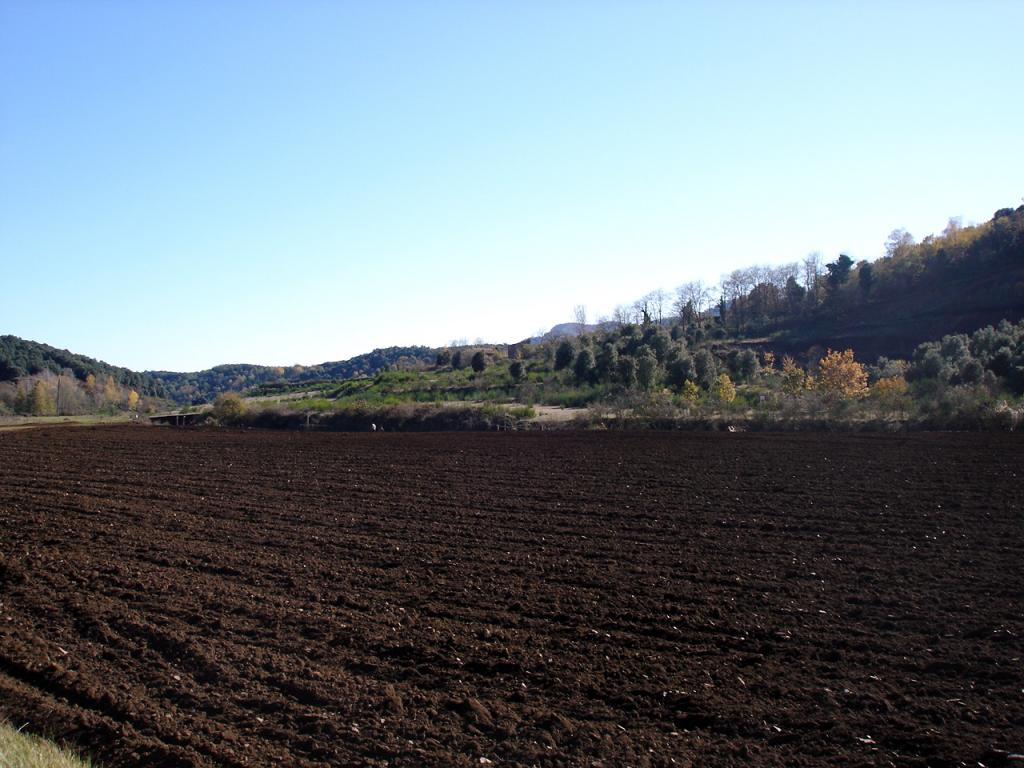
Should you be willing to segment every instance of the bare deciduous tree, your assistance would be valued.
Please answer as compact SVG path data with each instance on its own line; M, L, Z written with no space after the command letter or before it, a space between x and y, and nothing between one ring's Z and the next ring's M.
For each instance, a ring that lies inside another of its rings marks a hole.
M722 299L734 321L734 325L737 331L743 324L745 315L743 299L747 297L755 285L753 269L738 269L721 278L720 288Z
M579 304L574 307L573 315L576 326L577 334L580 335L584 332L587 321L587 311L585 305Z
M653 318L659 326L663 324L665 310L668 304L669 294L660 287L648 294L650 308L652 312Z
M638 323L645 324L649 323L651 319L650 306L650 293L638 299L633 303L634 321Z
M823 259L820 252L815 251L808 254L803 261L804 275L804 287L815 303L819 302L819 293L818 284L822 271Z
M699 318L709 306L711 294L709 288L700 280L684 283L676 289L675 311L683 321ZM686 317L688 312L693 312L693 317Z
M886 252L887 256L891 258L904 256L910 247L914 245L915 241L912 235L904 229L895 229L890 234L885 244Z

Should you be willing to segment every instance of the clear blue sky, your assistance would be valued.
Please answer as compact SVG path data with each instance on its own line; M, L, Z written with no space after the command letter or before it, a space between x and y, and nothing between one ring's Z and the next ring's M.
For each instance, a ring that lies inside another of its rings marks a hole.
M571 317L572 306L583 303L594 317L645 293L750 265L798 260L810 252L875 259L891 229L905 227L918 237L941 230L950 216L981 222L1024 196L1024 104L1019 85L1024 66L1024 2L1000 2L345 2L0 0L0 330L138 369L196 370L220 363L307 364L346 358L378 346L445 343L456 337L512 342Z

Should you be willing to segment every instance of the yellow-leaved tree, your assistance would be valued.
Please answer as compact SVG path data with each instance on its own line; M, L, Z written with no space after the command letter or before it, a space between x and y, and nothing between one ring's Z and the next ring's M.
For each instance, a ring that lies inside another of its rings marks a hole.
M802 368L800 368L792 357L787 355L783 357L782 366L782 387L785 392L792 396L798 395L804 390L806 375Z
M736 396L736 389L728 374L722 372L718 377L713 387L713 395L720 403L727 404L733 402Z
M869 393L867 372L863 365L855 361L852 348L842 352L829 350L819 363L819 370L817 380L817 385L828 397L840 399L850 399L862 397Z
M53 396L49 387L41 380L36 382L29 396L29 399L32 415L56 415L56 408Z
M235 392L226 392L217 396L214 406L212 410L212 415L220 422L226 424L231 424L237 422L245 412L246 408L245 403L241 395Z
M127 399L128 407L129 410L136 410L139 400L139 396L137 392L133 389L129 391Z
M106 404L111 405L117 404L120 399L120 389L116 381L113 376L107 375L103 390L103 396Z
M908 390L908 384L902 376L893 376L879 379L871 388L871 394L885 410L894 411L902 409L906 404L906 394Z

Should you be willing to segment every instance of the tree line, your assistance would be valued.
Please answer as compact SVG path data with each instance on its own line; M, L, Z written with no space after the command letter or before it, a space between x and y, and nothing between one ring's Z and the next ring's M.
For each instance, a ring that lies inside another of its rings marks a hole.
M119 388L134 390L142 396L165 397L165 391L161 382L152 376L109 364L81 355L40 343L9 335L0 336L0 382L12 382L28 377L41 376L47 373L72 377L83 385L91 374L94 378L112 379Z
M20 377L16 380L0 382L0 415L60 416L152 410L155 406L154 398L142 396L134 387L121 384L112 374L94 374L89 372L82 381L69 368L56 374L47 368L36 373Z
M393 428L455 405L494 408L493 415L521 419L516 409L545 405L589 406L576 416L584 425L685 427L735 424L773 428L843 427L885 429L925 426L935 428L1012 428L1024 421L1024 324L1005 321L967 334L955 334L919 345L908 359L879 358L874 364L858 359L853 349L812 348L800 359L748 344L699 337L700 321L663 327L652 322L584 332L580 337L510 345L439 349L432 364L421 364L417 369L378 374L374 379L345 382L317 397L255 404L245 423L276 426L314 425L346 429L357 423L381 423L387 413ZM242 403L222 398L213 416L228 424L238 417L227 406Z
M275 387L286 388L294 384L356 378L374 375L383 370L414 366L422 362L432 362L436 353L436 349L420 346L377 349L344 361L330 362L310 366L296 365L283 367L237 364L222 365L202 371L185 373L161 371L149 372L163 385L168 397L179 403L196 405L213 402L218 394L227 391L239 391L259 387L269 391Z
M657 289L628 304L618 305L610 317L598 318L597 325L704 323L717 338L750 338L773 334L778 345L822 342L846 337L851 328L862 327L861 338L880 353L907 354L918 343L950 333L1024 317L1024 206L997 210L989 222L964 227L958 219L951 219L942 234L925 237L919 244L905 229L893 230L885 244L885 255L874 261L855 261L843 253L831 262L815 251L802 260L779 265L756 265L726 273L716 286L692 280L671 291ZM581 328L585 323L585 309L577 305L573 314Z

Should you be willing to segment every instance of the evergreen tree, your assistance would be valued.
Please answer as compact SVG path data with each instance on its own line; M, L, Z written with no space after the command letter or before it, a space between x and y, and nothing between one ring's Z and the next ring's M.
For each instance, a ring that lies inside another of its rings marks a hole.
M637 378L640 385L643 389L649 389L653 388L656 382L657 378L658 363L654 353L649 350L646 350L637 357Z
M831 294L835 295L839 289L847 280L854 262L849 256L843 254L834 262L825 265L828 271L827 284Z
M868 296L874 283L874 273L872 265L866 262L861 262L858 272L858 281L860 289L865 298Z
M695 374L693 359L688 353L684 352L677 355L666 367L668 385L678 390L682 388L687 382L692 380Z
M697 383L704 389L710 391L716 381L718 373L718 369L717 362L713 354L708 349L699 349L693 358L695 375Z
M736 363L736 376L739 381L747 383L752 382L758 375L760 371L760 365L755 352L750 349L745 349L737 356Z
M563 340L557 347L554 364L555 370L561 370L566 368L571 365L575 356L575 350L572 344L569 340Z
M591 382L594 374L594 363L593 356L589 349L583 348L576 357L574 365L574 373L578 383L582 384Z
M596 373L598 378L603 381L607 381L613 377L616 373L619 361L618 351L615 345L610 342L606 342L601 348L596 357L595 364Z
M631 388L636 385L637 371L636 362L633 357L627 356L623 356L619 359L618 370L619 378L622 384L627 388Z

